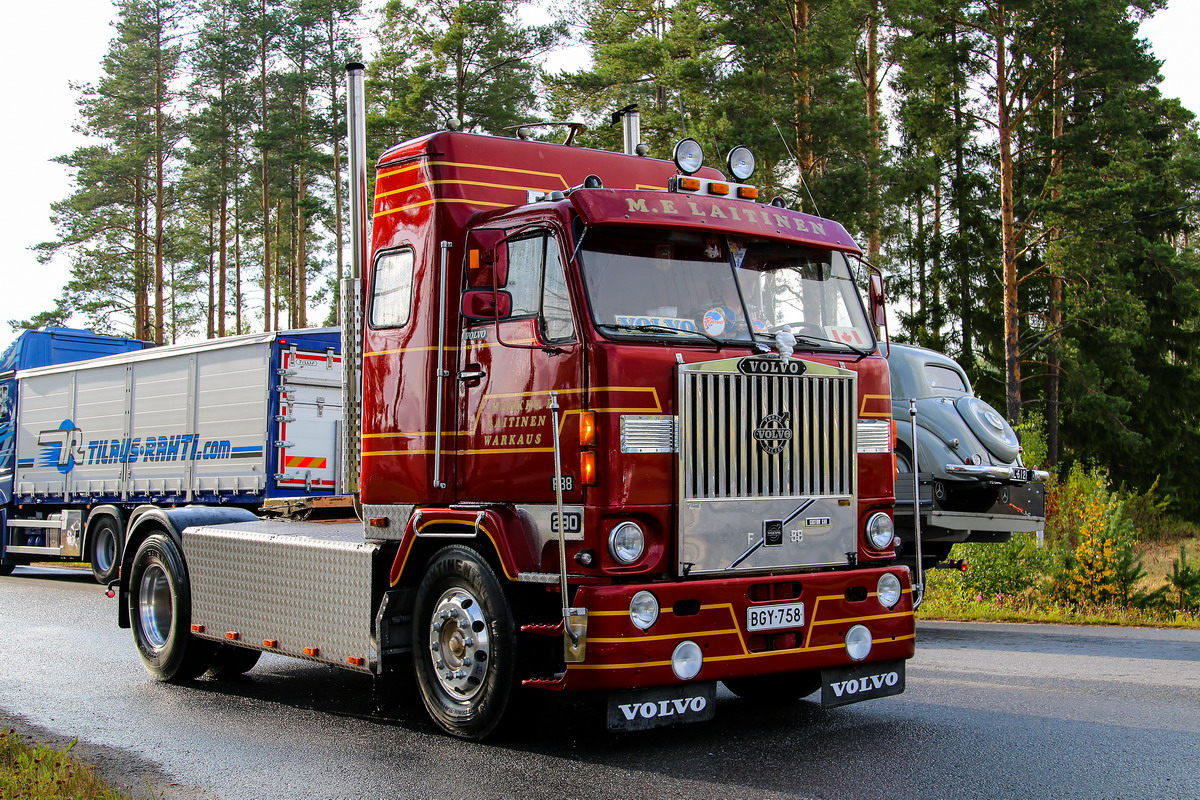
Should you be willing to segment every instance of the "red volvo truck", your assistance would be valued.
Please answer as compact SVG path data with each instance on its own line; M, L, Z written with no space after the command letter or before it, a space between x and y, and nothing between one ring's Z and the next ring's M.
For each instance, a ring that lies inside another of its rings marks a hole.
M381 694L412 681L435 724L452 735L482 739L499 724L518 688L606 693L609 728L635 729L712 717L718 680L740 696L779 699L821 690L823 704L834 705L901 692L915 634L910 572L894 564L892 432L887 364L877 351L872 322L884 302L875 278L865 306L851 271L859 250L840 224L757 201L755 189L703 166L698 145L685 139L672 162L636 155L636 131L624 154L511 138L440 132L388 148L378 161L372 226L354 217L355 275L343 289L345 479L362 519L336 524L266 521L230 509L220 524L187 508L146 513L131 532L122 567L120 613L149 672L166 681L247 670L264 650L373 674ZM366 208L360 64L349 66L353 214ZM751 156L740 149L732 160L733 175L748 175Z

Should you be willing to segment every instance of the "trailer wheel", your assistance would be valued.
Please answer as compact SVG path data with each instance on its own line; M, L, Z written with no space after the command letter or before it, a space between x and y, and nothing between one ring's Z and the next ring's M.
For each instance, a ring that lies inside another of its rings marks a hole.
M129 613L136 645L145 669L160 681L181 682L196 678L208 669L214 656L214 644L192 636L190 631L191 595L185 566L178 548L168 535L152 534L140 545L133 560L129 578Z
M754 702L777 701L788 701L805 697L821 688L821 676L819 671L805 671L766 676L726 679L722 681L729 690L743 700Z
M98 583L106 585L116 578L120 561L122 537L115 519L105 516L96 526L89 538L88 551L93 574Z
M218 645L205 676L214 679L226 679L235 678L251 670L258 663L263 651L229 645Z
M435 723L450 735L471 739L483 739L500 723L516 681L516 648L515 623L502 586L494 570L477 552L460 544L443 548L434 556L417 590L413 621L413 661L418 687L427 711Z

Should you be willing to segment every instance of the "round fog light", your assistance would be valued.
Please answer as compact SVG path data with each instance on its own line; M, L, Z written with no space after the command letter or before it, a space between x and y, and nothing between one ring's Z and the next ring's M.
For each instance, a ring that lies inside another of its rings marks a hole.
M651 592L643 590L636 593L630 601L629 612L630 619L635 626L643 631L647 630L657 621L660 611L660 607L656 597Z
M699 673L703 662L702 649L694 642L689 640L680 643L674 650L671 661L674 674L682 680L691 680Z
M878 599L885 607L890 608L894 607L899 600L901 595L901 584L899 578L895 575L891 573L886 573L880 577L877 586L877 595Z
M872 634L866 626L859 624L854 626L846 633L845 644L848 655L854 660L861 661L869 655L872 647Z
M868 541L874 549L881 550L887 549L891 544L895 534L894 524L889 516L882 512L877 512L869 518L866 527L866 533Z

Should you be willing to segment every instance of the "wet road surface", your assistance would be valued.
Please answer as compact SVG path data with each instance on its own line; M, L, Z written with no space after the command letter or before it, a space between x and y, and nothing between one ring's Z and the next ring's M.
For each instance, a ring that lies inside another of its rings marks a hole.
M607 735L597 708L540 694L523 704L518 725L487 745L453 741L435 732L415 698L392 720L372 719L370 681L365 676L269 655L243 680L172 686L155 683L140 667L129 632L115 627L116 606L88 574L62 569L21 568L0 580L0 713L47 737L80 738L79 754L100 764L103 774L144 797L149 782L164 798L250 800L254 798L844 798L1200 798L1200 631L922 622L903 695L828 711L809 701L751 705L721 690L714 722L641 734Z

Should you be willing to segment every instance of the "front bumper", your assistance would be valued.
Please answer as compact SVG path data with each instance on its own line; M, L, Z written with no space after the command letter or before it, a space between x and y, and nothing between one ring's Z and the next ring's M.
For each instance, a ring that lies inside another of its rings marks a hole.
M704 661L695 682L803 671L910 658L914 652L915 624L911 600L911 586L907 568L893 567L838 572L609 586L582 586L574 597L574 606L587 608L586 660L567 664L566 690L615 690L684 684L672 671L671 656L677 646L687 639L700 646ZM748 607L804 602L804 625L792 629L752 633L745 630ZM656 623L643 632L631 623L628 613L630 599L641 589L655 593L662 611ZM843 638L854 624L867 625L874 643L866 660L857 662L848 656ZM903 594L894 608L888 609L875 596L879 576L890 571L900 578Z

